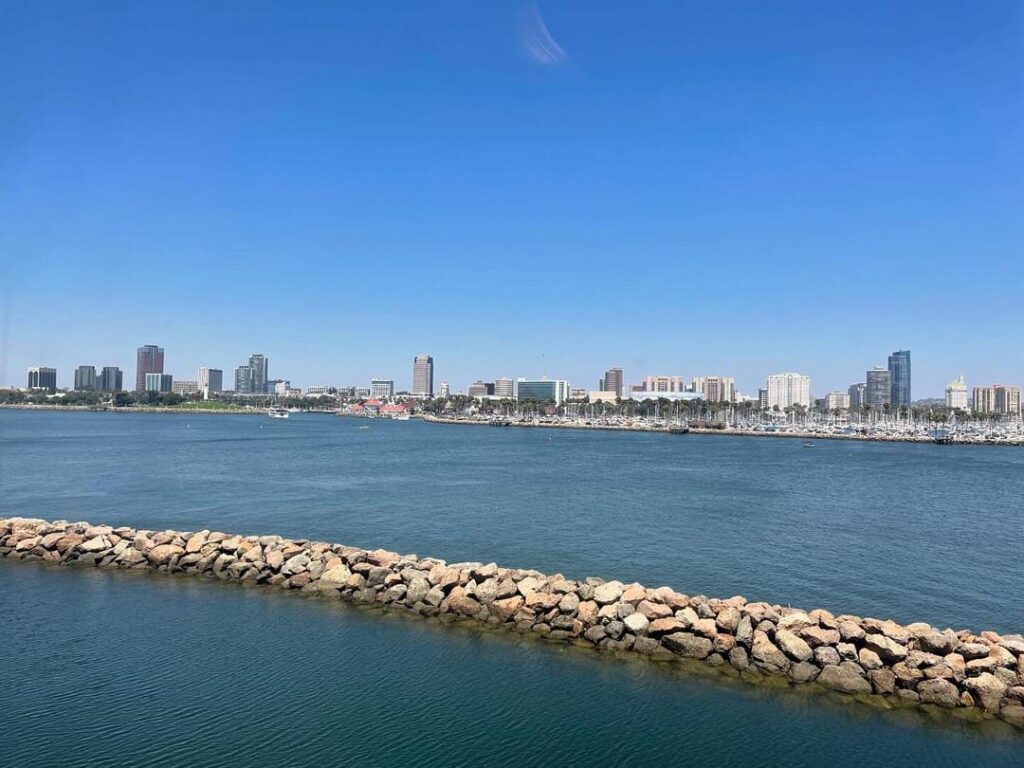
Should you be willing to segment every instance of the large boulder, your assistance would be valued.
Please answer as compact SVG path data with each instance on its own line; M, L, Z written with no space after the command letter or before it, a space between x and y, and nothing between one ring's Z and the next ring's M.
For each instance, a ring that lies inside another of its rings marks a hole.
M789 658L773 643L765 632L758 630L753 634L752 657L759 666L774 672L786 672L789 666Z
M813 658L813 651L809 645L792 631L785 629L780 629L776 632L775 639L775 643L780 648L791 658L797 661L806 662Z
M956 708L959 703L960 693L956 685L946 679L936 678L922 681L918 685L916 689L922 703L929 703L948 708Z
M662 644L671 651L683 657L691 658L704 659L712 652L713 644L709 639L685 632L679 632L667 635L662 638Z
M863 642L863 646L873 651L884 661L890 664L898 662L906 659L908 653L908 649L895 640L888 636L883 634L869 634L864 637Z
M593 600L599 605L604 605L613 603L619 600L623 591L623 586L621 582L615 581L611 581L597 586L594 591Z
M173 557L183 555L184 551L183 547L172 544L162 544L154 547L145 553L148 560L154 565L158 566L167 564Z
M985 672L976 677L965 680L964 685L973 695L983 709L988 712L998 712L1001 700L1008 687L995 675Z
M862 675L862 669L854 662L845 661L837 665L826 666L818 677L816 682L828 688L849 694L872 693L872 686Z
M340 589L344 586L351 575L351 571L345 565L338 565L323 571L318 582L321 588L329 588Z

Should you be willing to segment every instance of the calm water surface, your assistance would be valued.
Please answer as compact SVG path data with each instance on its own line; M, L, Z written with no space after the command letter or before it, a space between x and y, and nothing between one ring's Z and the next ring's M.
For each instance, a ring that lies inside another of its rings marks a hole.
M262 417L0 412L0 513L166 528L278 533L441 556L668 585L690 592L747 597L946 625L1020 630L1024 622L1024 578L1021 561L1024 450L819 442L810 450L788 440L479 428L302 416L276 422ZM0 634L7 657L0 669L0 722L5 723L5 759L40 764L242 764L246 762L492 765L556 763L616 764L710 762L740 765L905 765L1024 764L1024 742L996 728L932 728L918 718L831 703L827 697L730 687L642 664L621 664L540 644L418 623L233 586L2 563L0 567Z

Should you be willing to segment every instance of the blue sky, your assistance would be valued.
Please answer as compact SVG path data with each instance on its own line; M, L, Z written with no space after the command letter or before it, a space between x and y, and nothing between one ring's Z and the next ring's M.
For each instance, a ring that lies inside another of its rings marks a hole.
M630 382L648 373L735 376L740 390L754 393L768 373L792 369L811 374L815 393L846 386L899 347L913 350L915 397L935 395L962 369L970 384L1024 381L1020 325L1024 268L1024 5L1015 2L825 3L268 3L0 3L0 299L3 303L0 380L22 386L26 365L56 365L66 385L76 364L121 365L133 377L135 346L154 342L166 347L167 371L192 379L199 364L232 370L256 350L269 355L272 375L300 385L360 383L383 374L408 387L414 354L432 353L438 377L460 387L479 377L551 375L593 388L605 367L622 365Z

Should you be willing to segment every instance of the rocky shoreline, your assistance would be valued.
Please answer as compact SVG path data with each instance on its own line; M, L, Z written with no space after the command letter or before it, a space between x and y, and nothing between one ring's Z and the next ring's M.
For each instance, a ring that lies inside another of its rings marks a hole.
M447 621L473 621L600 650L632 653L663 662L697 660L755 681L768 677L796 685L811 684L848 695L954 711L984 719L997 717L1024 730L1024 635L939 630L921 622L903 626L892 621L752 602L740 596L723 599L684 595L668 587L653 588L593 578L578 581L535 571L500 567L493 563L449 563L436 559L277 536L244 536L218 532L152 531L75 522L12 518L0 520L0 557L58 564L177 573L266 586L314 597L380 606Z

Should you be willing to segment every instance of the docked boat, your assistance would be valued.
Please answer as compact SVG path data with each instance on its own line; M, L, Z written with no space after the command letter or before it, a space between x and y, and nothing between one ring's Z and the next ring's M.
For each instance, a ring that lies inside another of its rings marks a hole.
M280 419L285 419L289 418L289 412L287 409L276 407L272 407L268 409L268 414L271 418Z

